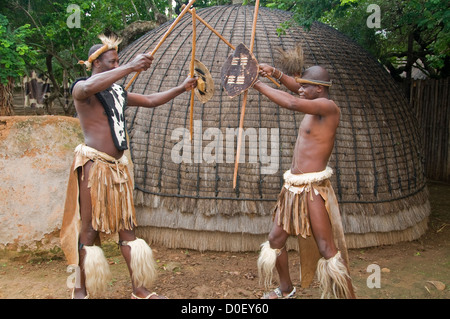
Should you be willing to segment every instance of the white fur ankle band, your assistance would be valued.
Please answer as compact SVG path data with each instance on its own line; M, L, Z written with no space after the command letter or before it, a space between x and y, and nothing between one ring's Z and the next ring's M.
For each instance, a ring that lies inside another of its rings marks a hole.
M268 240L261 245L261 251L257 263L258 272L260 281L260 283L263 279L265 287L269 287L272 281L273 275L273 270L275 267L277 257L281 254L283 248L277 249L272 249Z
M132 273L132 279L135 287L144 287L148 288L152 285L157 276L157 270L155 261L154 261L152 249L150 247L143 239L138 238L133 241L123 241L120 245L127 245L131 247L131 260L130 265Z
M110 281L112 277L109 266L108 262L105 257L103 251L100 247L96 246L88 246L84 245L83 248L86 254L85 255L83 264L85 276L85 281L86 289L90 295L98 296L106 290L107 286Z
M321 298L351 298L351 294L349 286L351 282L347 267L343 263L339 250L334 257L327 259L323 258L319 259L317 266L317 275L321 290L322 290L322 294Z

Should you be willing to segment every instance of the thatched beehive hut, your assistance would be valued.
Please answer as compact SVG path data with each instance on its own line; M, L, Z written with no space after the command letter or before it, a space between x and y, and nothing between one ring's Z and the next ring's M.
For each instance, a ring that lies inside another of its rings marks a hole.
M241 157L237 187L232 186L236 138L232 133L238 127L243 95L230 99L220 84L221 67L232 50L202 24L197 23L196 58L203 62L210 71L215 82L215 96L204 105L196 99L194 110L194 139L188 140L190 94L186 93L163 106L154 109L128 108L127 117L135 175L135 196L139 224L138 235L150 241L156 241L171 247L234 251L257 250L261 242L265 240L271 225L271 211L282 185L282 174L290 167L293 149L302 115L278 107L253 89L249 91L244 127L246 141L242 148L246 154ZM430 209L421 156L421 142L416 123L401 92L385 70L364 50L339 32L325 25L316 23L309 32L297 27L290 29L285 35L277 36L276 30L280 23L291 17L288 12L259 8L254 54L260 63L277 64L276 48L291 49L299 42L305 51L305 67L318 64L328 69L333 80L331 96L341 108L342 116L330 165L335 173L331 179L340 204L347 241L350 248L380 245L416 239L425 232ZM170 88L179 84L188 76L192 41L192 17L187 13L156 53L152 68L140 74L129 89L133 92L149 94ZM250 43L254 7L250 6L215 6L196 11L200 16L234 45ZM127 63L138 54L151 51L166 31L171 21L145 35L121 52L121 63ZM122 82L128 84L131 75Z

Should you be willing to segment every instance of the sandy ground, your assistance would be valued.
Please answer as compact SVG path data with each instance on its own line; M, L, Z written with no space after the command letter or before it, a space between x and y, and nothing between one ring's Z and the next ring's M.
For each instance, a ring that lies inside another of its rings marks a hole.
M352 276L359 299L450 299L450 195L450 185L430 182L429 184L432 212L427 233L417 240L393 245L360 249L349 250ZM207 251L203 252L181 249L170 249L157 245L152 245L159 272L159 277L153 290L172 299L259 299L265 291L259 283L256 266L258 252L235 253ZM58 247L48 250L22 251L0 250L0 299L68 299L71 294L67 284L68 273L63 254ZM111 240L102 244L113 274L107 293L100 298L113 299L129 299L131 294L131 286L126 265L115 243ZM299 262L297 253L291 250L290 257L291 274L297 289L296 299L313 299L320 298L317 282L313 282L311 287L302 290L299 286ZM274 289L278 278L274 276Z

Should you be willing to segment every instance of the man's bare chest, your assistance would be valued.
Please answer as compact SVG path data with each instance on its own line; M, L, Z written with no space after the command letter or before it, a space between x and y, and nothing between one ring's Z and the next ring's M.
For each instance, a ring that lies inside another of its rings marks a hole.
M323 117L315 115L305 114L305 115L300 125L299 130L299 136L308 136L313 135L319 132L324 129L323 128L324 123L323 122Z

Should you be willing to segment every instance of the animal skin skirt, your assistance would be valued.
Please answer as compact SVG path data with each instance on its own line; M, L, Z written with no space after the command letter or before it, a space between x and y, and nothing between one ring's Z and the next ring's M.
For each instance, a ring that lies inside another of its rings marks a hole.
M92 208L92 226L94 230L106 233L113 233L122 230L130 230L137 226L133 198L133 182L128 170L128 158L124 155L119 160L85 145L79 145L75 150L75 157L71 168L67 190L66 197L63 220L61 230L61 246L65 254L69 264L78 264L78 242L81 225L81 221L79 201L78 168L83 168L88 161L92 161L93 165L90 167L88 186L90 189Z

